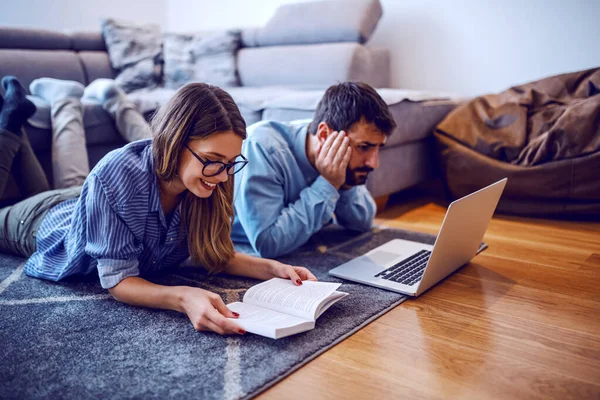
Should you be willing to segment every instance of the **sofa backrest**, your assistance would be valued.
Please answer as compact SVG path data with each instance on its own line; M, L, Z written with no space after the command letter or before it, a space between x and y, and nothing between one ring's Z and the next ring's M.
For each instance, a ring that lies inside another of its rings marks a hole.
M52 31L0 27L0 76L13 75L17 77L27 89L33 79L41 77L48 77L78 81L85 85L98 78L114 78L115 72L112 68L105 48L104 41L100 33L76 33L68 34Z
M389 87L389 52L385 49L371 49L357 42L338 42L295 45L265 46L242 46L237 55L238 72L242 86L272 86L325 87L341 81L364 81L376 87ZM27 89L32 80L42 77L75 80L86 85L98 78L114 78L117 72L112 69L101 32L78 32L69 34L54 31L0 27L0 77L7 75L15 75Z
M325 87L343 81L362 81L370 84L375 87L384 87L389 86L389 54L388 50L372 49L355 42L338 42L334 43L321 43L306 45L290 45L241 48L238 53L238 72L242 86L268 86Z

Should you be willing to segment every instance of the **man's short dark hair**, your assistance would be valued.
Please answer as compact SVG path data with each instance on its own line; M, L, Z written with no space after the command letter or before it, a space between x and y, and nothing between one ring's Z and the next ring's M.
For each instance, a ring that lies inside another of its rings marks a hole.
M364 118L367 123L373 123L385 136L389 136L395 128L396 124L391 114L387 105L378 93L368 84L361 82L345 82L329 87L326 91L319 103L312 122L309 124L308 132L312 134L316 134L318 126L321 122L327 123L332 130L336 131L347 130L355 123Z

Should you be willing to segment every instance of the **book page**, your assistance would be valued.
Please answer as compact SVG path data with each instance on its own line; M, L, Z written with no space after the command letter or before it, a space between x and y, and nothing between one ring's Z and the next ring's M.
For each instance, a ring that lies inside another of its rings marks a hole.
M297 286L288 279L272 278L272 279L251 287L244 296L243 301L245 303L251 304L292 315L305 319L315 321L316 312L322 302L326 299L342 284L338 283L324 282L303 281L302 286Z
M247 331L253 333L268 337L275 339L314 328L314 322L306 320L253 305L239 302L235 302L227 305L231 310L240 314L240 318L231 318L231 320Z
M335 303L345 297L349 294L344 292L335 291L332 295L328 297L326 301L321 304L318 308L315 313L315 317L314 318L315 320L321 315Z

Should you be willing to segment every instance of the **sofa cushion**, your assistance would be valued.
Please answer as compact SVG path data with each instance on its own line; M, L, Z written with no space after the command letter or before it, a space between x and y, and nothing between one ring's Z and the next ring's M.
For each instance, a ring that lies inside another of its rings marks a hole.
M286 122L307 119L312 120L315 112L314 110L305 110L299 109L270 107L265 109L262 114L262 120L277 121Z
M104 78L114 79L115 75L115 71L112 69L108 55L105 51L80 51L78 55L84 68L86 79L86 85L97 79Z
M106 52L106 48L103 36L100 32L74 32L70 34L72 45L72 49L76 51L102 51Z
M327 43L325 44L277 46L257 48L243 48L238 53L238 68L241 84L245 86L253 86L292 85L299 86L308 83L312 86L326 87L337 82L353 80L371 83L371 50L357 43Z
M262 112L267 102L278 97L296 91L290 88L277 86L275 87L238 87L224 88L232 97L238 106L245 120L247 125L260 121L262 118ZM152 112L167 102L175 93L176 89L159 88L154 89L145 89L137 90L128 94L129 98L133 100L142 113L147 113Z
M64 79L77 81L86 84L85 75L80 61L76 53L72 51L60 50L22 50L0 49L0 76L12 75L16 76L28 91L29 84L35 79L42 77L50 77L58 79Z
M127 94L128 98L131 99L142 113L148 113L153 112L166 103L173 95L177 91L174 89L170 89L159 87L155 88L144 88L135 90Z
M164 35L163 51L164 63L164 86L168 88L177 89L187 83L192 82L204 82L223 87L239 86L236 70L236 63L235 54L240 44L240 32L235 30L230 30L206 34L181 34L169 33Z
M248 47L339 42L355 42L364 43L368 40L375 29L383 13L379 0L329 0L321 1L299 2L280 6L263 28L244 30L243 35L244 45Z
M243 105L253 110L263 110L268 104L276 99L286 95L291 95L302 91L296 89L284 86L268 86L264 87L246 87L226 88L225 90L231 95L238 105Z
M422 140L420 141L407 143L401 146L391 147L386 146L381 149L379 153L379 163L380 167L376 169L370 174L366 185L373 197L385 196L415 185L432 177L435 170L435 161L432 155L432 145L430 140Z
M55 50L71 50L71 38L67 35L61 32L31 29L25 29L5 27L0 27L0 48L5 49Z
M160 82L162 73L160 66L162 62L162 33L160 27L155 24L138 25L113 19L102 20L102 32L109 55L112 67L117 70L116 82L127 92L142 88L149 88L156 87Z
M422 140L431 134L436 125L456 106L456 100L460 98L452 94L393 89L376 89L388 106L397 125L395 130L389 138L386 147L392 147L410 142ZM268 120L290 121L295 119L312 118L325 90L308 90L292 92L282 95L265 102L264 106L263 119Z

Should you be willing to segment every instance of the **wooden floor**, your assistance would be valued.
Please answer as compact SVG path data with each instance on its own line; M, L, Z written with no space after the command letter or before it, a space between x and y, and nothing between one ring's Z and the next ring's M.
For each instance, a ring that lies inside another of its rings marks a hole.
M457 272L415 300L408 300L311 362L260 396L264 399L350 399L435 398L468 399L531 399L544 398L567 399L600 399L600 223L533 219L495 215L484 238L490 247ZM398 199L379 216L377 223L399 228L437 234L445 213L446 208L422 198Z

